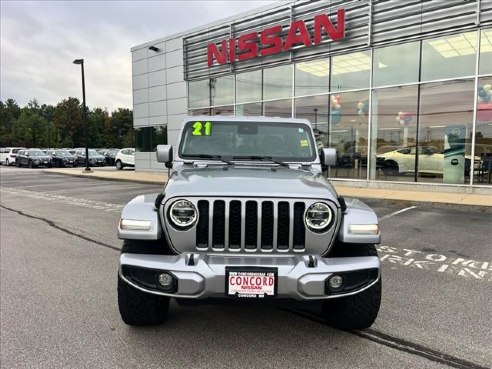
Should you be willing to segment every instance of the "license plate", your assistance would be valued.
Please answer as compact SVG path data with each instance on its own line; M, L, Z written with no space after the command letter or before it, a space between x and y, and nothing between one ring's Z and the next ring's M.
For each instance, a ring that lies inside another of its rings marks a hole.
M277 292L277 268L245 267L226 267L226 296L234 296L242 298L261 298L273 296L276 296Z

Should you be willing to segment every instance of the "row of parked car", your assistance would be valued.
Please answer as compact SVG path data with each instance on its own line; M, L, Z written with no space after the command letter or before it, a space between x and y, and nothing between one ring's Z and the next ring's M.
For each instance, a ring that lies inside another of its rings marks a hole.
M0 165L15 165L19 167L25 166L30 168L37 167L74 167L86 165L86 148L70 149L48 149L44 150L35 148L9 147L7 148L0 148ZM119 171L125 167L134 167L135 163L134 157L135 153L135 148L125 148L123 149L103 149L99 150L91 149L88 150L88 162L89 166L104 166L106 165L115 166Z

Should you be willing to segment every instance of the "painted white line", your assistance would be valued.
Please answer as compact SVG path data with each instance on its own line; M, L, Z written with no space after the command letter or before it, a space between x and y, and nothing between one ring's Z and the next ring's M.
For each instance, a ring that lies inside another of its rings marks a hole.
M1 187L1 192L3 193L15 195L26 196L26 197L38 199L46 201L50 201L72 206L76 206L100 210L108 212L112 211L117 212L121 212L123 205L107 203L105 202L80 199L68 196L59 195L50 193L44 193L36 191L25 190L21 189Z
M394 212L390 214L388 214L380 218L379 217L379 221L385 220L391 217L413 209L417 207L415 206L410 206L410 207L402 209L398 211Z

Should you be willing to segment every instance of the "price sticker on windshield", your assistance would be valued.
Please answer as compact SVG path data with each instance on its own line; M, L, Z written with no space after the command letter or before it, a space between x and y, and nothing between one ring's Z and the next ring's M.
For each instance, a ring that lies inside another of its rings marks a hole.
M197 121L192 125L193 129L192 134L194 136L210 136L212 132L212 122L208 121L204 123Z

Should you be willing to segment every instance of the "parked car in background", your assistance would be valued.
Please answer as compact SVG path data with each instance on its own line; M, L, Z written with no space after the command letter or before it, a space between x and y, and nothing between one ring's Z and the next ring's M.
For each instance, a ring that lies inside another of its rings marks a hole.
M23 147L5 147L7 148L2 148L0 152L0 164L4 164L8 166L10 165L14 165L16 161L16 157L19 150L24 149Z
M115 159L115 163L116 169L120 170L124 168L125 167L134 167L135 165L135 148L123 148L117 153Z
M104 166L105 164L105 160L104 156L100 154L94 149L89 149L88 152L89 166ZM76 159L78 164L81 165L85 165L85 163L86 157L85 159L86 150L84 149L78 149L75 153Z
M70 166L75 167L78 165L76 156L71 154L68 150L58 149L54 150L48 150L47 149L46 154L52 157L53 166L58 167L65 167Z
M104 156L106 161L106 165L110 165L111 166L115 165L115 157L117 153L118 153L120 149L114 148L110 148L112 149L103 149L98 151L100 154Z
M51 168L53 166L52 162L52 158L41 150L39 149L22 149L18 151L16 159L16 167L26 166L30 168L38 167L42 166Z

